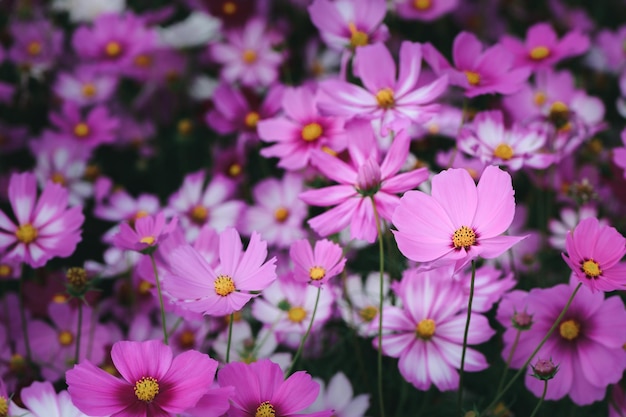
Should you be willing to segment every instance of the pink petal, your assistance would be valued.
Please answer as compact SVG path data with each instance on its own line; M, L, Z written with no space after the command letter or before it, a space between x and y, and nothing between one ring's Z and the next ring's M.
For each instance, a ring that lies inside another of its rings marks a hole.
M111 356L113 363L120 374L124 379L132 384L144 377L152 377L159 380L168 372L172 362L172 349L158 340L150 340L143 342L120 341L114 344L111 352Z
M479 204L476 185L469 174L466 169L448 169L433 177L432 180L432 190L431 194L434 200L438 202L448 215L453 226L453 231L462 226L471 227L478 223L472 223L478 202Z
M513 219L515 211L515 207L514 192L511 181L511 176L506 172L501 170L495 166L488 166L484 170L477 187L478 199L475 215L471 224L474 226L477 233L481 238L488 238L499 235L508 229Z

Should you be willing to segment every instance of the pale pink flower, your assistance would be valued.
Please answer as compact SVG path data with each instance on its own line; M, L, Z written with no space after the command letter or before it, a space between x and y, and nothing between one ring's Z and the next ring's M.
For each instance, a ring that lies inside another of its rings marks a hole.
M29 386L22 389L20 393L20 398L26 409L19 407L11 400L8 412L8 416L35 417L90 417L90 415L81 412L73 403L67 391L56 392L55 389L50 381L41 382L35 381Z
M397 15L405 19L413 19L421 21L431 22L452 11L458 6L460 0L394 0Z
M327 386L323 381L317 378L313 378L320 386L320 391L316 400L304 411L309 412L328 410L333 410L332 417L363 417L370 406L369 394L361 394L354 397L354 392L350 381L343 372L337 372L329 381Z
M365 277L365 283L360 275L348 275L343 285L344 289L342 298L337 299L342 318L347 325L356 328L357 333L361 336L366 337L370 337L375 336L378 332L378 316L381 296L380 291L380 272L371 272ZM391 305L391 298L389 293L390 283L389 274L383 274L383 307Z
M81 106L87 106L105 102L110 99L114 93L118 83L118 77L109 74L100 72L88 67L80 67L71 72L63 72L58 75L53 88L54 91L61 99L74 102Z
M303 239L295 242L291 245L289 252L290 257L294 265L294 272L293 276L296 281L306 282L318 286L327 283L329 279L341 273L345 267L346 259L343 255L343 250L339 245L326 239L316 241L313 249L308 240Z
M127 250L131 250L143 253L151 253L156 249L160 242L168 236L177 227L177 218L173 218L168 225L162 212L154 217L150 215L137 219L132 227L126 222L119 224L119 231L113 238L113 243L119 248Z

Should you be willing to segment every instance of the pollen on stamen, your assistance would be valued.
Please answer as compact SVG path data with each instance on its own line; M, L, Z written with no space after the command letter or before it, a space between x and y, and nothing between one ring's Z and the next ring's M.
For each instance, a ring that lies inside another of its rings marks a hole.
M254 417L274 417L276 416L276 412L274 406L268 401L263 401L257 408Z
M0 417L4 417L8 416L8 405L7 398L3 396L0 396Z
M50 180L54 183L64 186L66 185L66 180L65 176L61 173L59 172L55 172L50 178Z
M152 402L159 393L159 386L158 382L155 378L151 377L143 377L135 383L134 391L135 395L138 399L147 403Z
M454 232L452 240L455 249L459 249L463 248L467 250L473 245L476 244L476 233L470 228L466 226L462 226Z
M281 223L285 222L288 218L290 213L289 214L289 210L284 207L280 207L274 211L274 216L277 222Z
M500 143L494 150L494 151L493 155L496 157L506 161L511 159L514 155L514 153L513 148L509 145L505 143Z
M325 277L326 273L325 269L323 267L315 266L310 268L309 273L311 280L317 281L321 280Z
M37 41L33 41L28 44L27 49L28 54L32 56L36 56L40 54L42 50L42 44Z
M114 58L120 55L122 51L122 47L119 42L113 41L109 41L105 46L105 53L108 57L113 58Z
M569 341L576 339L579 335L580 331L580 324L576 321L572 319L560 323L559 330L561 337Z
M369 42L369 38L368 34L364 32L357 29L355 23L349 23L348 28L351 34L350 41L350 47L354 48L367 45Z
M74 128L74 135L79 138L83 138L89 135L90 131L90 130L89 126L85 123L83 122L79 122Z
M254 50L248 49L247 49L243 52L242 57L243 61L247 64L251 64L255 62L257 59L257 54Z
M2 279L10 277L12 275L13 269L10 265L4 264L0 264L0 279Z
M252 111L245 116L244 123L246 127L251 128L251 129L256 128L257 124L260 119L260 116L258 112Z
M480 74L476 72L472 71L464 71L467 80L470 85L475 86L480 84L481 78Z
M431 8L432 6L432 0L414 0L413 3L414 8L420 11L425 11Z
M302 139L307 142L312 142L316 140L322 136L323 132L323 128L318 122L312 122L307 124L302 128L301 135Z
M232 163L228 168L228 175L231 177L236 177L240 175L242 171L242 169L241 165L237 163Z
M530 58L534 60L540 60L544 59L550 55L550 50L548 47L544 46L537 46L533 48L532 48L530 52L529 53Z
M420 338L424 340L430 340L435 333L436 327L434 320L430 319L422 319L417 325L415 331L416 335Z
M67 331L60 331L58 335L58 339L59 343L63 346L68 346L72 344L74 340L74 336L71 332Z
M377 101L379 107L386 109L392 108L395 104L394 93L392 89L388 88L383 88L377 92L375 97Z
M209 213L207 208L201 205L197 205L193 207L189 213L190 219L192 222L198 225L203 225L207 221Z
M533 99L534 103L538 106L542 106L547 101L547 97L545 93L541 92L536 92L533 97Z
M305 310L301 307L291 307L288 311L288 319L292 322L296 323L300 323L306 318L307 314L306 310Z
M596 278L602 274L602 271L598 263L592 259L591 259L584 261L581 266L582 273L583 271L587 277L588 278L592 279Z
M232 15L236 13L237 11L237 6L234 2L230 1L228 1L223 4L222 9L223 13L227 15Z
M149 245L153 245L155 243L155 239L154 236L144 236L146 237L142 237L139 242L142 243Z
M371 322L378 314L378 308L374 306L369 306L362 308L359 312L359 317L365 321L366 322Z
M38 234L37 229L27 222L26 224L22 225L16 230L15 235L18 241L25 244L29 244L33 242L37 238Z
M231 277L226 275L219 275L214 282L214 287L216 294L224 297L230 294L236 290L234 283Z

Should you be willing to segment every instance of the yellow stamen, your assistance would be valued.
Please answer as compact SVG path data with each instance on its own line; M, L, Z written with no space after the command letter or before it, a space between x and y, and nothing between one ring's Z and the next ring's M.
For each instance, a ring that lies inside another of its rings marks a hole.
M214 282L214 288L216 293L221 296L226 296L230 294L235 291L235 286L233 281L231 277L226 275L219 275Z
M8 278L12 273L13 271L12 267L6 264L0 264L0 279L4 278Z
M152 283L144 280L141 280L138 287L138 293L141 295L148 295L154 286Z
M276 416L276 412L274 407L273 406L269 401L265 401L258 406L255 413L254 417L274 417Z
M274 216L277 222L282 223L286 221L288 219L289 215L289 210L284 207L280 207L274 211Z
M293 322L296 323L300 323L306 318L307 314L307 312L301 307L291 307L288 311L288 319Z
M325 146L322 146L321 150L330 155L336 157L338 154L339 153L335 151L329 147L324 145Z
M159 385L156 379L152 377L143 377L136 382L134 389L135 394L138 399L147 403L152 402L159 392Z
M192 349L195 345L195 333L190 330L185 330L180 334L179 339L179 343L183 349Z
M13 353L9 361L9 370L14 373L21 373L25 368L26 362L25 358L21 355L17 353Z
M466 77L469 84L473 86L475 86L479 84L481 80L480 74L476 72L472 71L464 71Z
M310 278L315 281L321 280L325 277L326 273L325 269L323 267L315 266L310 268L309 272L310 274Z
M83 122L79 122L74 128L74 135L80 138L83 138L89 135L90 131L90 130L89 126L85 123Z
M59 343L63 346L68 346L72 344L74 339L74 337L72 333L68 331L61 331L58 335L58 339Z
M149 245L153 245L155 242L155 238L152 236L145 236L147 237L142 237L139 242L142 243Z
M392 108L395 104L394 93L392 89L388 88L383 88L376 93L376 99L379 107L386 109Z
M97 90L94 84L92 83L87 83L82 86L82 92L83 96L87 98L91 98L95 96Z
M534 95L533 99L534 103L538 106L542 106L547 101L547 97L545 93L543 92L536 92Z
M0 396L0 417L4 417L8 416L8 405L7 398L3 396Z
M152 64L152 58L148 55L144 54L140 54L134 58L134 64L138 67L143 68L147 68L151 66Z
M418 324L415 331L417 336L422 339L427 340L431 339L435 332L436 326L434 320L430 319L422 319Z
M228 2L223 3L222 10L223 13L227 15L232 15L236 13L237 11L237 6L234 2L230 1L226 1Z
M586 275L589 278L596 278L602 274L602 270L600 268L599 264L595 261L591 259L582 263L582 270Z
M500 143L495 149L493 154L494 156L503 160L509 160L513 157L514 153L514 152L511 146L505 143Z
M190 214L191 221L199 225L203 224L207 221L209 212L207 208L201 205L197 205L191 209L189 216Z
M65 294L61 293L56 293L52 298L52 302L56 303L57 304L63 304L67 302L68 298Z
M65 186L66 184L66 180L63 174L58 172L55 172L50 178L52 182L60 185Z
M537 46L532 49L529 53L530 58L534 60L540 60L544 59L550 55L550 49L545 46Z
M228 169L228 175L232 177L236 177L240 175L242 171L242 169L241 165L237 163L234 163L230 165Z
M315 122L307 124L302 128L301 135L302 139L307 142L311 142L317 140L323 133L323 129L321 125Z
M351 34L350 41L350 47L354 48L367 45L369 42L369 38L368 34L364 32L357 29L354 23L349 23L348 28Z
M105 46L105 53L108 57L113 58L114 58L120 55L122 51L122 47L121 46L118 42L114 41L109 41Z
M374 306L367 306L359 311L359 316L366 322L370 322L377 316L378 312L378 308Z
M467 249L476 243L476 235L474 231L470 228L466 226L462 226L454 232L453 239L453 244L456 250L462 248Z
M564 103L560 101L555 101L552 105L550 109L551 116L554 115L561 114L565 114L569 112L569 110L568 106Z
M242 57L243 61L247 64L251 64L255 62L257 59L257 54L254 50L248 49L247 49L243 52Z
M252 111L245 116L244 122L247 127L252 129L256 128L257 124L260 119L260 116L258 112Z
M560 324L559 329L560 335L565 339L570 341L578 337L580 330L580 324L574 320L570 319Z
M29 244L37 238L38 234L37 230L31 224L27 223L20 226L15 233L18 241L25 244Z
M32 56L36 56L40 54L42 50L42 44L37 41L33 41L28 44L27 49L28 54Z
M188 135L192 132L193 128L193 123L190 119L184 118L186 119L182 119L178 122L177 127L178 133L184 136Z
M430 9L432 6L432 0L414 0L413 3L414 8L418 10L423 11Z

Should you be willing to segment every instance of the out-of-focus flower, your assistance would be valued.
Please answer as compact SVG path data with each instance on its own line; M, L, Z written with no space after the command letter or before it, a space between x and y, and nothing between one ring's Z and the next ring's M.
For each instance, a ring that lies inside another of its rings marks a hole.
M53 0L52 7L54 10L65 11L69 13L70 19L73 22L88 22L92 21L102 14L110 13L113 14L120 13L124 11L126 7L126 0Z
M10 28L11 34L14 42L11 48L8 52L8 57L18 65L30 70L39 71L49 69L55 61L61 54L63 39L63 32L53 27L50 21L46 20L40 20L27 22L17 21L11 23Z
M115 139L116 131L119 126L119 120L111 116L106 106L97 106L87 111L83 115L78 105L72 102L65 102L60 113L51 112L49 116L53 125L59 129L59 133L65 137L72 140L75 146L80 146L89 149L93 149L103 144L112 143Z
M166 224L165 215L161 212L154 217L150 215L137 219L132 227L126 222L119 224L119 232L113 237L113 243L118 247L122 249L135 251L143 253L152 253L163 239L164 239L177 227L177 218L172 219L169 224Z
M412 19L429 22L434 21L445 14L454 10L458 6L459 0L395 0L394 2L397 14L404 19Z
M338 304L343 319L348 326L355 327L359 335L366 337L370 337L376 335L378 331L378 316L380 304L380 272L372 272L367 275L364 284L361 276L355 275L348 275L344 283L343 298L338 299ZM388 274L383 274L383 307L391 305L391 300L389 294L389 278Z
M162 43L174 48L183 48L203 46L214 40L218 37L221 26L220 20L208 14L201 11L194 11L184 20L168 26L164 28L159 28L158 33Z
M294 265L294 271L293 276L295 280L309 283L318 286L327 283L329 279L341 273L345 267L346 259L343 255L343 250L339 245L326 239L317 240L313 249L308 240L303 239L295 242L291 245L289 253Z
M115 91L118 83L117 77L105 73L101 73L89 67L80 67L71 72L60 73L57 78L53 88L55 93L63 100L74 102L80 106L86 106L103 103L110 99Z
M74 405L67 391L56 392L51 382L47 381L43 382L35 381L29 386L21 390L20 394L20 398L26 409L19 407L12 400L8 409L8 416L37 417L65 417L69 416L76 417L90 417L90 415L82 412Z
M318 397L304 412L314 412L326 410L333 410L332 416L339 417L363 417L369 407L369 394L362 394L355 397L351 383L343 372L337 372L330 380L326 387L321 379L313 378L320 386L320 391Z

